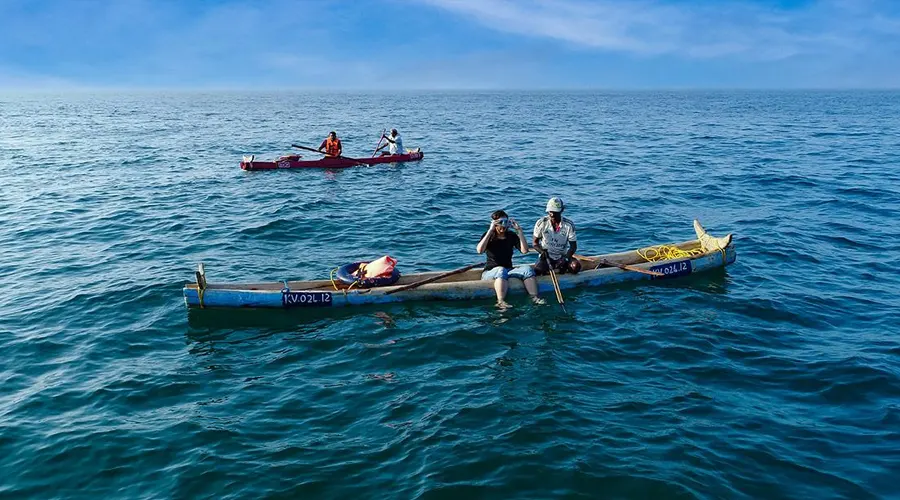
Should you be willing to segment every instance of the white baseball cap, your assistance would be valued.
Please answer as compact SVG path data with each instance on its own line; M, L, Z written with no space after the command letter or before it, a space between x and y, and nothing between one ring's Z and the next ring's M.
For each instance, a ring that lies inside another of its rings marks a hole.
M564 210L565 206L562 200L557 197L552 197L548 202L546 208L546 212L561 212Z

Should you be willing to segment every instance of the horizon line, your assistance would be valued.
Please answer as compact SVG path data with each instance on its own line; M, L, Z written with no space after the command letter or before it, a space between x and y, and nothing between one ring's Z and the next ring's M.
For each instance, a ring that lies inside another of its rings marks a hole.
M445 88L439 87L399 88L313 87L105 87L55 87L40 88L0 87L0 93L43 94L74 93L123 93L127 92L142 93L170 92L197 93L223 93L227 92L244 93L386 93L412 93L431 92L438 93L499 92L680 92L707 91L790 91L813 92L824 91L828 92L853 91L900 91L900 86L818 87L765 87L701 86L619 87L475 87Z

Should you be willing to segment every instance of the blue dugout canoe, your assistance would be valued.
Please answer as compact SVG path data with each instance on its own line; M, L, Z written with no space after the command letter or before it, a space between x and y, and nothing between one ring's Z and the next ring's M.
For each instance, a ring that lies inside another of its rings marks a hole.
M326 280L231 284L207 283L202 263L196 274L196 281L187 284L182 288L186 307L221 308L322 308L423 300L463 300L495 297L492 282L480 280L481 267L456 274L410 289L402 287L447 273L435 272L404 275L392 286L363 289L351 288L347 290L345 285ZM557 275L561 290L579 287L594 287L638 280L673 279L725 266L734 262L736 255L731 234L720 238L710 236L698 222L693 221L697 239L665 245L679 249L685 256L649 262L645 259L659 250L661 246L647 247L630 251L586 257L579 256L583 269L581 273ZM613 267L598 267L601 260L663 274L655 276ZM540 293L553 295L553 286L549 276L537 278ZM510 280L509 295L526 293L520 280Z

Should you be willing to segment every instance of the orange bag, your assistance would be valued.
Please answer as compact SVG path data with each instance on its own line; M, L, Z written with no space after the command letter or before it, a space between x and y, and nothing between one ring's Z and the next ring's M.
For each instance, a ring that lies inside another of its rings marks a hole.
M361 278L368 279L383 277L391 277L398 259L386 255L367 264L361 264L359 269L357 272Z

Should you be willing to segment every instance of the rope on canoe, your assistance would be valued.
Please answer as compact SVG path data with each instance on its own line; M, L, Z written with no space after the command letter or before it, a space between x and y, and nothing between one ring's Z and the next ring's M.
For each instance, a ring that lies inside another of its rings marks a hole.
M335 273L336 273L339 268L336 267L331 271L330 276L330 280L332 285L337 292L339 289L336 284L334 278Z
M347 292L352 289L354 285L358 285L362 282L359 278L347 287L343 289L339 288L336 283L334 277L339 268L338 266L331 271L330 276L330 280L333 287L336 291L341 291L345 295L347 295Z
M682 258L692 258L700 256L705 253L702 248L697 248L690 250L684 250L672 245L658 245L637 250L638 255L648 262L652 262ZM719 247L717 242L715 249L721 253L723 260L723 266L726 262L726 249Z
M703 255L703 249L683 250L672 245L658 245L637 250L638 255L648 262L654 262L658 261L682 258L689 258Z

